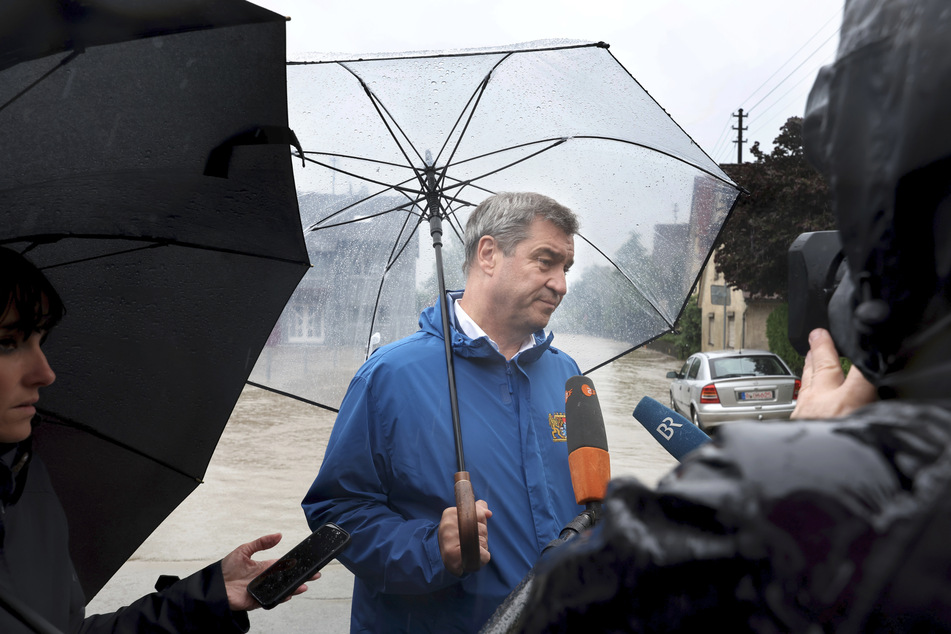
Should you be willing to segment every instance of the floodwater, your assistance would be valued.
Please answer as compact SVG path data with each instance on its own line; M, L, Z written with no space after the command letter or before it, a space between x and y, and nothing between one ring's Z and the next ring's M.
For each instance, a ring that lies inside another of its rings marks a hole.
M334 413L250 386L245 388L220 441L201 486L187 498L136 552L126 567L147 562L189 562L178 567L190 572L223 556L235 547L267 533L280 532L285 536L272 557L284 552L310 533L299 504L320 466L335 416ZM649 396L665 404L669 402L667 371L679 369L681 362L672 357L643 348L625 356L590 374L602 407L611 460L612 477L633 476L652 486L677 463L631 415L640 398ZM121 570L90 606L91 613L112 610L148 592L150 588L131 588ZM344 599L349 599L350 583L344 579L336 589Z

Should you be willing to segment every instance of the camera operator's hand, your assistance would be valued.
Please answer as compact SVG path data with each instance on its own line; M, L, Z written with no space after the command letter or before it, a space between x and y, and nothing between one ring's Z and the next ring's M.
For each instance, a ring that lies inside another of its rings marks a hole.
M791 416L794 419L834 418L844 416L877 399L875 388L861 373L855 366L850 369L848 375L844 377L840 364L838 354L830 333L824 329L814 329L809 336L810 350L805 359L801 386L796 407Z

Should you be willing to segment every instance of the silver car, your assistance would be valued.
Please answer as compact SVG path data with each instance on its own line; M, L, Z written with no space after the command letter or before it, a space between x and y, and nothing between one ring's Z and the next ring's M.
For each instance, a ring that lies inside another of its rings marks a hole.
M679 372L667 372L667 378L673 379L670 388L671 407L690 419L700 428L708 430L725 422L740 420L769 420L788 419L795 406L801 384L800 380L776 354L762 350L725 350L696 353L688 358Z

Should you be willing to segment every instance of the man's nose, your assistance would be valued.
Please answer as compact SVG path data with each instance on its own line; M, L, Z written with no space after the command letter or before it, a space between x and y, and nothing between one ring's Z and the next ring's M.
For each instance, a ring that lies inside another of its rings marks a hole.
M558 294L560 296L564 296L567 291L567 286L566 275L563 270L559 270L549 278L548 287Z

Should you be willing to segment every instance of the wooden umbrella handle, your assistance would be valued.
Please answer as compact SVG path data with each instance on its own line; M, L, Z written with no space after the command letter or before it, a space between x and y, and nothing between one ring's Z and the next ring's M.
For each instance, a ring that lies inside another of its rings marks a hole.
M460 545L464 572L472 572L478 570L481 566L478 524L474 493L467 471L456 472L454 477L455 481L454 487L457 510Z

